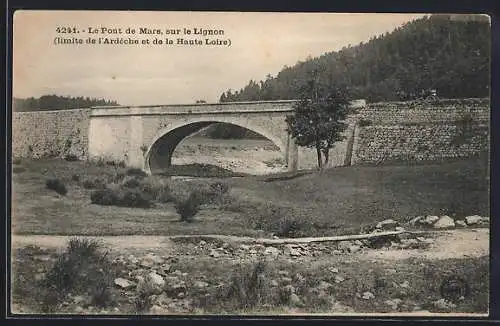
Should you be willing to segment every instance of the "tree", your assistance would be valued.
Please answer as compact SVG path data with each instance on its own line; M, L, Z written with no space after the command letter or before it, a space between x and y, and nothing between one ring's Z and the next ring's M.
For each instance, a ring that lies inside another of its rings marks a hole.
M303 89L300 100L294 106L294 114L286 118L288 132L295 140L298 145L316 149L318 163L318 167L320 171L328 164L330 150L334 147L335 143L346 138L342 134L347 128L345 121L349 112L349 101L347 90L333 85L331 77L328 81L320 81L319 76L319 68L310 73L310 77Z

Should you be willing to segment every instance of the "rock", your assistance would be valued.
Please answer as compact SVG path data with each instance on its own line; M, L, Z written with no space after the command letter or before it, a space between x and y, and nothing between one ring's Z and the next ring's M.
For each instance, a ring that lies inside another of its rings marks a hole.
M289 272L287 271L282 270L278 271L278 274L282 276L288 276L289 274Z
M283 287L283 290L284 292L290 294L288 295L294 294L296 290L294 286L290 285L287 285Z
M482 217L477 215L471 215L473 216L469 216L465 217L465 221L468 226L476 225L480 223L482 221Z
M274 234L272 238L275 239L279 239L279 237L275 235Z
M334 280L336 284L337 283L340 283L344 281L345 280L344 277L337 275L336 275Z
M430 216L426 216L426 217L419 220L419 224L429 225L433 225L435 223L439 220L439 218L438 216L434 216L428 215Z
M45 277L45 273L36 273L35 276L35 281L40 281L44 279Z
M402 283L398 285L401 287L404 288L409 288L410 286L408 281L407 280Z
M454 220L450 217L446 215L443 216L441 216L434 224L434 228L438 229L449 228L456 226Z
M456 305L451 302L447 301L447 300L443 298L433 302L432 303L434 307L435 308L440 311L444 311L448 312L452 310L454 308L456 308Z
M274 287L278 287L279 285L279 283L275 280L271 280L270 282L270 286Z
M165 307L163 307L159 305L154 305L150 308L149 313L151 314L160 315L172 313Z
M298 307L303 306L303 304L300 298L297 294L293 293L289 296L289 301L291 305Z
M140 262L140 266L147 268L149 268L155 265L156 264L162 264L164 263L164 259L153 254L147 254Z
M208 287L210 285L206 282L202 281L196 281L193 283L194 287L195 287L200 289Z
M390 300L388 300L384 301L385 304L390 306L392 310L397 310L399 306L402 302L402 300L398 298Z
M171 271L171 267L173 267L169 264L162 264L160 267L161 271L165 273L169 273Z
M351 245L348 249L348 250L350 253L354 253L360 251L361 249L362 248L358 245Z
M132 282L126 279L122 278L117 278L115 279L114 280L114 284L118 287L124 289L129 289L135 286L136 285Z
M221 253L217 250L215 249L211 249L209 255L214 258L217 258L221 257Z
M148 275L151 282L154 286L162 288L165 285L165 281L162 276L155 273L156 272L152 272L148 274Z
M363 293L361 297L362 299L369 300L375 298L374 294L368 291L367 291Z
M329 271L333 273L338 273L339 272L338 268L334 268L333 267L329 268Z
M389 275L397 273L397 270L395 269L386 269L386 274Z
M291 256L298 257L296 256L300 256L303 254L297 249L293 248L289 248L288 253Z
M410 225L421 224L421 221L426 217L422 216L418 216L412 219L408 222Z
M399 223L392 219L387 219L383 221L377 223L376 228L379 229L385 229L385 230L394 228L394 227Z
M456 220L455 223L456 226L462 227L466 227L467 225L465 221L463 220Z
M239 247L240 250L244 250L245 251L251 248L250 247L249 245L241 244Z
M399 226L395 228L395 231L399 232L403 232L406 230L404 229L406 228L402 227Z
M348 241L341 241L337 243L337 248L342 251L348 251L349 249L353 244L352 242Z
M201 240L198 245L202 247L203 246L207 244L207 242L203 240Z
M277 256L280 254L280 250L278 248L272 247L267 247L264 252L264 255Z
M292 278L288 277L283 277L281 280L283 284L291 284L292 282Z
M327 290L333 286L332 284L325 281L320 281L319 285L317 287L318 290Z

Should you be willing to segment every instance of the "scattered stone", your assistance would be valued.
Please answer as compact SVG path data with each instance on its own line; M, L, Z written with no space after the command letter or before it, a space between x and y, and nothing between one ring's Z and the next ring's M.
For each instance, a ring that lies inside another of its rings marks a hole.
M288 276L289 274L289 272L284 270L280 270L279 272L278 270L278 274L282 276Z
M117 278L114 280L114 284L120 288L124 289L128 289L134 287L135 285L134 283L126 279L122 278Z
M203 240L201 240L198 245L201 246L203 246L207 244L207 242Z
M386 300L384 303L390 306L392 310L397 310L402 302L402 300L398 298L390 300Z
M390 275L390 274L394 274L398 272L397 271L396 269L386 269L386 273Z
M421 224L429 225L433 225L435 223L439 220L439 217L437 216L433 216L429 215L424 218L420 219L419 222Z
M289 301L291 305L298 307L303 306L303 304L300 298L297 294L293 293L292 293L289 298Z
M342 251L348 251L349 249L353 244L349 241L341 241L337 243L337 248Z
M272 247L267 247L264 252L264 255L277 256L280 254L280 250L278 248Z
M472 225L476 225L480 223L482 219L482 217L478 215L471 215L473 216L469 216L465 217L465 221L467 225L471 226Z
M271 286L274 287L278 287L279 285L279 283L275 280L271 280L270 283Z
M283 277L281 280L283 284L291 284L292 282L292 278L288 277Z
M466 227L467 225L465 221L461 220L456 220L455 223L456 226L462 227Z
M378 223L377 222L376 228L379 229L391 229L395 227L395 226L399 223L392 219L387 219Z
M395 228L395 231L399 232L403 232L406 230L404 229L406 228L402 227L399 226Z
M337 275L336 275L334 280L336 284L337 283L340 283L344 281L345 279L344 277Z
M433 305L437 310L442 311L448 312L452 310L454 308L456 308L456 304L453 303L446 300L446 299L443 298L436 301L432 302Z
M193 285L195 285L193 286L200 289L208 287L210 285L206 282L202 281L195 281Z
M410 225L421 224L423 219L426 217L423 216L418 216L412 219L408 222Z
M360 251L361 249L362 248L358 245L351 245L348 249L348 250L350 253L354 253Z
M434 223L434 228L438 229L449 228L456 226L454 220L450 217L446 215L439 217L439 220Z
M35 281L40 281L44 279L45 277L45 273L38 273L36 274L35 275Z
M318 284L317 289L322 290L327 290L333 286L332 284L325 281L320 281L319 286Z
M362 299L369 300L375 298L374 294L368 291L364 292L362 295Z
M279 239L279 237L275 235L274 234L272 238L275 239Z
M338 273L339 272L338 268L335 268L331 267L330 266L329 271L333 273Z
M165 285L165 281L162 276L157 274L158 273L152 272L148 274L148 275L153 285L158 287L162 287Z
M410 286L408 281L407 280L405 281L399 285L401 288L409 288Z
M214 258L217 258L221 257L221 253L217 250L215 249L211 249L209 255Z

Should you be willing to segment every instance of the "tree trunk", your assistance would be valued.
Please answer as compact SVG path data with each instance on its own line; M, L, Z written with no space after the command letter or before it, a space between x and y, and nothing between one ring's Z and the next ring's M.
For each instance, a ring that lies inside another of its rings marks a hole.
M327 149L324 149L323 152L324 158L325 156L324 167L326 168L328 167L329 159L329 151L331 150Z
M322 159L321 150L319 146L317 144L316 146L317 156L318 164L318 168L321 172L322 168Z

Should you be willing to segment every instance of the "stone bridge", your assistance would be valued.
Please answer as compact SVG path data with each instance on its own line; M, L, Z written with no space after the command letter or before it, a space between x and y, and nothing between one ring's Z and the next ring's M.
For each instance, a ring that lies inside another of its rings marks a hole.
M185 138L214 123L225 123L239 126L253 131L269 139L281 150L289 170L296 170L298 165L298 148L287 132L286 116L292 113L294 101L262 101L258 102L248 102L205 104L147 106L94 107L91 112L88 136L88 150L89 158L104 158L116 161L125 161L128 166L140 168L149 173L161 170L171 165L172 154L179 143Z

